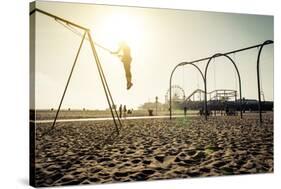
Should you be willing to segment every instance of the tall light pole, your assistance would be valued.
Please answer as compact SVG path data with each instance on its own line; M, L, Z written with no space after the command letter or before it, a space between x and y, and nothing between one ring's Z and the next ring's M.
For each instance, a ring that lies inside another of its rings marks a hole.
M158 96L155 97L156 110L156 116L157 114L157 108L158 100Z

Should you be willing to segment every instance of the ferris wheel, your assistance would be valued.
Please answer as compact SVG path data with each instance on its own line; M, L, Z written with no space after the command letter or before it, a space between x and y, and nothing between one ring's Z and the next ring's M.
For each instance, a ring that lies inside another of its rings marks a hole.
M185 92L183 88L178 85L172 85L171 87L172 95L171 93L172 101L175 102L183 102L185 99ZM167 104L169 102L170 90L169 88L166 92L165 96L165 100Z

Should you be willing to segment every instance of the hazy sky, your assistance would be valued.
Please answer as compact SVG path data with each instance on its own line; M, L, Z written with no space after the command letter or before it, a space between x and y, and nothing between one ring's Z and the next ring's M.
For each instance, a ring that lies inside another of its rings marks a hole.
M153 101L157 95L160 102L164 102L165 94L169 86L169 79L171 71L176 64L183 61L189 61L213 55L214 53L223 52L258 44L266 40L273 40L273 17L269 16L217 13L197 11L139 8L83 4L47 2L37 2L37 8L67 19L91 29L93 40L112 50L116 50L118 41L126 40L131 48L132 54L132 78L134 85L130 90L126 90L126 82L123 66L118 58L97 47L99 57L103 67L114 99L116 104L125 104L129 107L135 108L148 100ZM36 12L36 108L57 108L68 76L81 40L81 37L71 32L51 18ZM81 108L102 109L107 108L107 103L90 47L89 42L85 40L64 101L62 108ZM256 63L258 48L230 56L236 61L242 80L242 97L257 99ZM208 71L208 92L217 89L238 89L238 84L232 64L224 58L216 58ZM261 69L262 87L266 100L273 100L273 45L269 45L264 48L261 58ZM197 88L203 89L203 82L193 67L188 66L176 70L174 77L173 84L177 84L184 89L187 96ZM206 62L197 64L203 69Z

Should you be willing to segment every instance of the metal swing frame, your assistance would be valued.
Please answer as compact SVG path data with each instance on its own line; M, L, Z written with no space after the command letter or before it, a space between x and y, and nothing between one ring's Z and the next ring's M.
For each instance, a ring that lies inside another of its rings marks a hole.
M95 61L101 81L106 97L107 101L115 127L118 136L122 127L122 123L120 119L117 111L115 107L115 104L110 91L104 72L97 53L95 46L96 45L101 46L93 42L93 40L90 31L90 29L70 21L47 12L37 8L34 9L34 10L30 12L30 16L37 12L60 21L68 25L72 26L81 30L84 32L74 61L63 93L53 122L51 129L52 130L54 129L61 107L64 98L69 84L74 70L81 50L83 43L87 36L90 43L91 48Z
M171 87L172 85L172 80L175 70L181 66L189 65L193 65L200 73L202 77L204 85L205 92L204 99L204 110L205 120L209 119L208 118L207 105L207 75L208 65L210 64L211 60L217 57L221 57L223 56L230 60L230 61L233 65L237 73L239 81L239 85L240 97L239 101L240 107L240 115L241 119L243 118L242 107L242 100L241 81L240 74L236 64L234 60L227 55L229 55L248 50L255 48L259 48L259 50L257 58L257 83L258 87L257 91L258 95L258 100L259 118L259 122L262 123L262 110L260 82L260 71L259 67L260 61L261 52L262 52L264 46L269 45L275 43L271 40L266 40L266 41L260 44L239 49L228 52L222 53L217 53L212 56L199 59L188 62L182 62L176 65L173 69L170 76L169 85L170 93L169 97L170 103L169 102L170 119L172 119L172 99L171 95L172 91ZM194 64L203 61L208 61L204 71L204 76L203 73L199 67Z

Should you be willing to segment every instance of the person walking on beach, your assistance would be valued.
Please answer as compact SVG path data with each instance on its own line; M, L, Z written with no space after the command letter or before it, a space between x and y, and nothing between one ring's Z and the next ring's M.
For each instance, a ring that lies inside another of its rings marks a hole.
M119 107L119 117L122 118L122 103Z
M127 111L126 106L126 105L123 106L123 110L124 114L123 112L123 117L126 118Z
M184 110L184 115L186 118L187 112L187 107L185 105Z
M125 41L121 41L120 43L119 41L119 47L117 51L113 52L110 53L115 54L119 56L123 64L125 72L127 83L127 90L129 90L132 86L133 84L131 80L132 80L131 67L132 58L131 57L131 52L130 48Z

